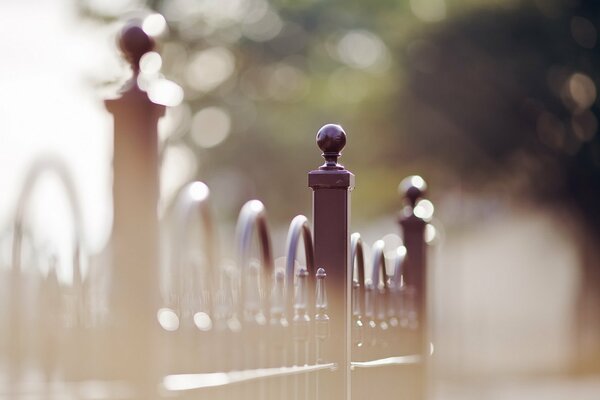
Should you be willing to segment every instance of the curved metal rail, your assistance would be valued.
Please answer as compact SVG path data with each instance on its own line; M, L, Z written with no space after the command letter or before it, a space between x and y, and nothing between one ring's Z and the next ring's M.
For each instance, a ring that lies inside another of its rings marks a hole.
M306 217L302 215L298 215L292 221L289 228L286 243L286 271L285 275L286 279L286 301L288 317L293 317L294 287L294 278L296 274L295 267L295 263L298 245L302 237L305 252L306 266L309 278L311 279L311 284L308 285L309 289L309 299L314 299L314 296L310 295L314 292L315 269L314 260L313 239L308 221Z
M372 258L373 260L371 273L370 282L376 289L388 290L388 279L386 267L386 263L384 254L384 250L385 244L382 240L378 240L373 244L372 249Z
M59 180L68 200L70 206L74 235L72 258L72 314L66 314L73 319L66 324L73 324L72 328L80 328L87 315L83 306L84 284L81 268L81 255L84 242L80 206L76 193L74 182L65 164L59 158L43 158L36 161L27 173L22 190L19 195L14 220L12 251L11 279L9 301L9 325L6 337L10 349L9 374L12 380L16 382L21 371L21 360L23 348L23 308L23 282L20 275L22 271L22 255L23 225L31 195L41 176L46 172L52 172ZM60 327L61 316L53 313L64 311L50 309L55 306L64 307L57 296L60 289L56 275L56 266L52 265L40 290L44 300L40 305L46 309L42 311L38 310L45 321L44 323L56 328ZM44 338L47 342L48 349L42 356L46 372L50 374L56 366L58 354L54 350L57 345L57 335L68 334L64 331L59 332L48 332L51 326L44 326L42 331L46 331ZM67 350L63 349L61 357L65 360L75 360L80 356L81 348ZM74 335L69 337L71 344L78 340L77 335L70 331ZM76 372L74 367L70 372Z
M352 277L351 300L352 319L351 340L358 357L362 359L365 331L364 333L365 325L364 317L365 307L365 266L363 242L359 233L353 233L351 236L351 254L350 263L353 273Z
M405 246L401 245L396 249L396 253L394 259L394 266L393 273L390 278L390 287L392 287L396 290L399 290L403 283L403 276L406 257L407 252Z
M12 248L12 269L21 270L21 253L23 230L23 222L29 202L30 197L35 186L44 172L53 172L59 179L69 202L70 208L72 212L72 221L74 228L74 260L73 283L76 284L76 278L81 279L80 262L80 256L84 241L83 236L82 221L79 203L76 193L73 179L69 173L66 165L59 158L44 158L37 161L27 173L22 190L18 198L14 221L13 239Z
M240 270L240 295L238 301L238 310L240 317L243 313L244 302L246 298L246 284L242 273L249 268L253 232L256 228L260 250L263 273L262 278L263 289L267 291L268 283L270 283L274 268L274 262L271 247L271 243L265 208L262 202L258 200L249 200L241 209L236 228L237 258L237 264Z
M309 348L311 319L315 317L315 282L316 278L315 273L313 241L308 219L302 215L298 215L291 221L286 242L286 311L292 323L294 358L294 365L307 365L310 361ZM294 378L294 399L309 399L311 391L308 376L304 376L302 383L299 377ZM295 265L298 245L301 237L304 245L306 264L306 269L301 268L296 272ZM294 277L297 281L297 288L294 287ZM320 345L317 350L320 354Z
M216 284L218 252L216 241L215 229L210 206L210 189L202 182L196 181L185 185L179 193L175 201L174 218L174 249L172 249L173 261L170 267L176 269L176 281L175 286L182 285L184 279L191 278L185 276L185 263L184 259L185 255L184 248L189 245L189 241L185 239L193 220L192 216L196 215L200 218L201 224L204 251L206 258L205 267L206 265L207 288L214 288ZM207 307L211 317L214 317L213 295L207 297L208 304ZM178 287L180 295L182 287Z
M365 311L364 297L365 279L365 271L364 248L362 239L359 233L353 233L351 236L351 259L350 264L353 268L353 276L352 280L353 284L353 288L357 285L358 297L360 310L361 312Z

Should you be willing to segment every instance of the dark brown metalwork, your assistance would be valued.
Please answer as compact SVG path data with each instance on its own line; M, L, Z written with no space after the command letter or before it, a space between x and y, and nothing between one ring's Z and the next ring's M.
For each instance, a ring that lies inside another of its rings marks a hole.
M292 319L292 331L293 343L294 365L299 366L309 365L310 361L309 344L311 329L311 318L308 309L310 301L308 293L309 285L308 281L309 273L305 268L301 268L295 273L297 282L294 295L294 313ZM310 391L309 387L310 383L308 374L303 374L303 376L295 376L293 392L295 400L308 400L310 396Z
M133 76L123 89L119 98L105 101L105 106L114 118L114 165L113 199L114 220L111 240L113 263L111 295L112 323L110 330L110 353L113 360L110 370L105 371L113 378L131 380L136 386L136 398L152 398L156 378L152 352L155 346L152 332L157 329L156 313L158 302L158 229L157 210L159 191L158 180L159 166L157 124L160 117L164 115L165 107L152 102L144 91L137 84L140 58L153 48L153 40L143 30L138 22L131 22L121 31L119 44L133 71ZM115 362L115 360L127 360L127 362Z
M407 255L404 270L405 285L414 287L417 292L416 304L419 318L424 321L426 320L426 280L427 274L425 233L425 229L427 222L415 214L415 208L419 199L424 196L426 189L426 184L422 178L415 176L411 176L404 179L401 183L399 189L406 203L401 213L399 220L402 230L405 246L407 250Z
M289 347L288 332L290 324L286 312L287 301L286 294L285 272L279 268L274 275L274 284L271 293L271 302L269 328L269 367L274 368L288 365L288 359L287 350ZM287 397L287 378L280 378L278 379L273 379L269 388L269 400L275 400L282 399Z
M324 268L319 268L316 273L316 278L315 309L315 315L314 319L315 323L316 355L316 364L322 364L326 361L324 358L324 351L325 341L330 337L330 318L328 314L328 304L325 280L326 280L326 272ZM321 373L317 371L316 378L316 383L315 400L321 399L320 391Z
M313 236L306 216L296 216L289 227L286 248L286 270L275 272L270 238L264 205L256 199L245 204L239 216L236 235L237 265L219 268L211 214L207 206L208 188L199 181L183 187L175 207L175 227L171 277L176 283L166 308L159 310L159 227L157 215L159 166L157 124L166 107L153 102L138 84L141 57L154 48L154 42L135 21L123 28L118 42L134 74L117 98L104 103L114 119L114 221L110 250L113 258L110 293L110 317L94 326L94 335L79 328L87 316L81 302L85 288L80 269L82 228L74 191L63 166L44 164L43 169L55 169L64 182L74 215L75 231L73 286L68 293L74 297L70 329L58 317L52 322L52 306L61 303L61 290L53 264L38 297L49 301L39 311L46 324L30 323L19 315L25 302L21 297L21 254L24 207L38 170L28 176L15 218L11 289L9 344L10 377L20 374L20 363L31 363L26 346L39 346L39 336L29 342L21 341L20 333L40 326L55 327L61 343L52 336L41 347L57 347L45 355L35 355L49 376L56 373L65 379L119 381L133 386L128 398L143 399L157 398L157 381L169 395L193 389L223 389L206 398L295 399L350 400L352 388L351 367L355 370L358 398L390 393L389 386L400 387L402 399L421 400L425 397L427 358L429 351L427 304L426 221L417 210L427 184L418 176L406 178L399 186L406 202L400 218L407 255L398 250L392 277L387 275L383 241L374 242L370 280L365 277L364 245L358 233L349 238L350 192L354 187L354 175L337 162L347 141L341 125L327 124L318 131L316 140L326 162L308 174L308 185L313 191ZM207 267L206 282L199 284L193 271L201 264L186 258L192 212L200 213L204 233L203 260ZM410 366L409 376L398 385L396 371L387 367L400 365ZM303 241L307 267L295 268L299 241ZM158 370L157 364L167 359L157 352L158 347L170 353L168 372ZM172 326L156 319L163 309L175 315ZM96 363L105 367L87 374L85 367ZM255 242L259 245L260 260L252 256ZM359 360L351 360L352 349ZM405 338L409 346L401 347ZM95 353L88 357L91 347Z
M405 286L409 290L414 290L416 314L418 319L416 330L417 339L415 344L414 353L422 355L422 362L418 367L417 378L411 387L415 391L409 390L413 399L419 400L426 398L426 361L429 354L428 318L427 313L427 275L425 229L428 222L414 213L419 199L423 197L427 188L425 181L420 176L409 176L402 181L399 186L399 191L404 200L405 204L400 216L399 220L407 253L403 273Z
M371 277L369 281L369 289L374 291L375 310L374 314L377 326L376 352L378 357L384 357L388 348L387 336L389 329L387 310L389 293L389 289L388 284L389 280L386 269L386 263L384 253L384 249L385 243L381 240L377 240L372 247L372 256L373 260L371 273Z
M249 267L252 241L252 236L255 230L258 236L258 241L262 264L261 285L261 290L267 292L273 275L274 267L269 230L264 206L259 200L251 200L244 205L240 213L237 225L237 263L242 275L245 268ZM243 275L240 278L240 296L238 307L238 311L240 316L244 314L243 303L246 298L246 282ZM265 304L260 304L262 310L266 310L268 306L265 301Z
M364 351L365 329L365 322L364 318L365 306L365 268L363 243L359 233L353 233L351 237L351 265L353 269L352 288L352 327L351 331L352 349L355 356L355 360L362 360Z
M239 216L236 230L237 258L239 273L240 288L237 312L242 324L244 342L242 348L244 355L244 367L248 369L266 367L268 362L266 337L269 307L268 301L270 286L273 278L274 264L271 247L271 240L264 205L259 200L250 200L243 206ZM249 394L258 398L266 398L267 389L264 380L257 383L248 385L246 389ZM251 256L252 238L256 231L261 258L259 265Z
M310 363L309 348L311 317L314 313L314 307L313 302L315 290L315 268L312 236L307 218L302 215L298 215L292 221L289 228L286 244L286 272L287 314L292 322L293 334L293 341L294 365L306 365ZM310 391L308 374L304 374L302 378L297 376L293 379L295 384L294 395L296 399L309 398ZM298 245L301 237L303 242L306 264L306 269L295 270L295 264ZM296 293L294 293L294 276L297 280Z
M387 294L387 277L385 260L383 252L384 246L384 241L378 240L372 246L372 261L371 277L365 281L365 314L367 327L366 338L366 353L371 360L382 357L382 344L385 339L383 334L388 328L386 320L385 305L385 298ZM381 310L385 311L382 316Z
M395 253L393 264L393 272L389 279L388 315L390 326L390 350L391 354L398 355L402 353L403 341L401 329L401 322L404 305L402 301L402 291L404 263L406 256L406 248L403 246L399 246Z
M399 290L402 284L404 270L405 266L406 254L406 246L401 246L397 248L396 253L394 260L394 265L393 272L390 278L390 287L395 288L393 289Z
M326 162L319 169L309 172L308 184L313 190L313 225L316 265L324 267L327 271L328 281L331 336L336 338L328 349L327 359L337 363L337 370L330 375L321 389L322 397L332 400L350 399L350 356L351 350L350 335L351 327L349 311L351 307L351 271L349 261L349 242L350 192L354 186L354 175L337 162L346 141L346 134L339 125L329 124L322 127L317 134L317 144L322 151Z
M293 314L293 304L294 298L293 293L294 289L295 263L298 245L301 237L303 242L306 264L306 268L311 281L310 288L314 288L314 284L315 269L313 243L312 235L308 221L306 217L302 215L298 215L292 221L289 228L286 243L286 265L285 274L286 278L287 306L287 315L289 319ZM314 290L308 289L313 294ZM309 295L311 299L315 297Z

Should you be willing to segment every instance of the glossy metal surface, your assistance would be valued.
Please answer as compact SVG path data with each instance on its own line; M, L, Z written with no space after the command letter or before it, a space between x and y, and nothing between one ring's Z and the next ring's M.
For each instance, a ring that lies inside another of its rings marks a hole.
M292 221L289 228L286 243L286 268L285 272L286 280L287 315L291 318L293 337L293 365L306 365L310 363L309 347L311 320L314 311L314 302L315 268L312 236L307 218L299 214ZM294 378L294 399L308 399L310 391L309 375ZM297 249L301 239L303 244L306 263L306 269L302 268L295 270ZM296 284L293 283L296 277Z
M119 37L120 48L131 66L132 76L119 94L118 98L105 101L105 107L112 114L114 123L113 188L113 228L110 245L112 254L110 292L111 325L103 332L105 348L99 352L104 356L102 378L125 379L132 382L138 388L139 398L151 398L155 391L154 383L159 375L156 355L158 332L156 311L159 307L159 235L158 214L159 182L158 121L165 113L165 107L151 101L147 94L138 84L140 69L139 62L142 56L154 48L154 40L141 28L141 21L131 21L121 31Z
M398 356L390 357L362 362L352 362L351 366L353 370L359 368L374 368L392 366L409 365L413 365L417 364L421 362L421 355L408 355L406 356Z
M333 400L349 399L350 395L351 321L350 313L351 305L351 282L349 233L350 203L349 193L354 186L354 175L337 162L346 141L346 134L340 126L330 124L321 128L317 135L317 143L323 153L326 162L320 168L309 173L307 182L313 191L313 225L315 260L317 266L325 268L328 276L329 304L331 319L331 336L336 338L328 349L332 361L339 365L339 369L331 375L326 383L324 382L322 393L323 397Z
M403 268L404 287L403 294L406 303L414 301L413 329L410 352L423 355L423 362L419 365L416 376L411 385L407 390L411 397L417 400L427 398L426 388L427 358L429 353L428 314L427 293L428 289L427 280L428 275L426 256L425 228L428 223L415 212L418 206L418 202L425 194L427 186L423 178L416 176L411 176L404 179L399 186L399 191L405 205L401 213L399 220L407 253ZM407 305L408 312L413 306Z
M162 387L169 392L175 392L221 386L269 378L278 378L321 371L335 371L338 366L334 363L325 363L327 364L268 368L239 371L223 372L204 374L182 374L165 376L162 382Z
M64 344L54 346L53 336L43 342L42 347L57 349L63 359L60 374L65 389L72 393L86 383L87 349L94 347L101 367L91 375L111 390L114 397L142 399L179 396L194 390L207 390L200 395L217 399L316 399L349 400L352 394L351 371L369 382L354 381L363 388L353 395L363 398L399 389L411 399L422 400L427 360L426 267L424 232L426 221L415 212L427 186L419 176L408 177L400 186L406 204L400 219L407 251L397 251L392 276L387 275L383 241L373 243L370 276L365 275L365 248L359 233L349 237L350 195L355 177L338 162L347 137L340 125L328 124L319 129L316 140L326 162L308 175L308 183L313 192L313 230L305 216L296 216L290 224L285 250L285 270L274 271L273 253L265 208L259 200L248 201L240 211L235 238L235 264L223 267L217 249L215 227L210 212L208 187L199 181L184 186L175 201L172 232L168 235L171 247L165 310L177 323L160 330L159 283L159 226L157 217L159 160L158 155L157 123L165 108L152 102L137 83L140 58L154 47L154 41L137 24L129 24L121 31L120 46L134 73L118 99L106 101L106 107L114 117L114 229L111 242L110 320L95 333L96 342L88 342L87 331L66 329L41 310ZM8 342L14 345L11 377L20 374L22 324L18 317L22 309L20 280L23 222L27 198L41 170L54 170L64 184L72 207L75 229L73 285L76 302L85 295L79 261L83 237L78 205L66 169L59 163L50 162L36 166L28 176L15 218L13 245L11 323ZM61 290L54 264L40 290L49 304L60 303ZM402 329L418 332L418 343L405 352L397 351L406 338ZM57 367L56 354L52 352L38 360L51 375ZM191 241L191 224L199 216L203 242ZM84 325L86 308L77 303L75 325ZM302 241L307 266L296 267L298 247ZM398 371L417 371L408 378L397 384ZM190 250L198 250L200 261L188 259ZM14 386L3 392L21 394L21 387ZM160 356L174 348L179 350L166 358ZM112 386L128 389L124 395Z
M271 247L271 242L264 204L257 200L250 200L243 206L239 216L236 231L237 264L239 271L239 284L240 292L237 310L243 329L236 335L238 341L242 340L243 367L247 369L266 367L268 362L267 351L267 327L269 308L269 291L273 276L274 265ZM265 398L267 390L266 382L262 381L245 388L250 396L257 398ZM260 254L260 261L255 260L252 256L252 238L255 232L257 236L257 242Z
M286 243L286 262L285 269L287 300L287 315L292 317L294 308L293 303L294 299L293 295L294 291L294 277L296 276L295 263L297 256L297 251L301 238L303 244L307 270L309 278L313 284L309 284L311 294L314 293L314 281L315 271L313 241L310 226L306 217L302 215L298 215L292 221L289 228ZM314 297L309 294L310 298Z
M352 285L352 326L351 330L353 359L360 360L364 357L365 339L365 326L366 322L364 318L365 306L365 265L363 243L359 233L353 233L351 237L351 259L350 264L353 268Z
M261 259L261 276L262 290L266 290L271 281L274 265L271 247L271 242L264 204L257 200L251 200L243 206L238 219L236 231L237 257L237 264L241 274L244 274L250 265L252 242L252 236L256 231ZM238 306L239 315L243 315L243 303L246 298L247 283L242 275L240 278L240 298Z
M210 203L210 189L202 182L196 181L187 184L180 191L175 201L174 218L174 229L171 240L173 244L171 267L175 268L179 277L177 285L181 285L186 278L185 273L186 265L191 261L183 259L188 254L186 247L200 248L205 259L202 266L205 270L208 287L215 287L217 283L218 269L218 253L215 228ZM200 221L203 242L198 244L192 243L187 239L193 223L196 218ZM209 308L212 313L212 303Z

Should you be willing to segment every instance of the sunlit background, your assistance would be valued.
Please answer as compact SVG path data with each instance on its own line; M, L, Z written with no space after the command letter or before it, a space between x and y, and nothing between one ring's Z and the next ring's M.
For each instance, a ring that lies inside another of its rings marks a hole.
M49 259L58 264L59 280L70 282L72 242L79 238L91 260L83 271L101 264L112 226L112 122L102 100L113 97L132 72L116 50L116 34L126 19L141 18L144 30L156 38L159 47L142 58L140 83L153 101L170 106L159 125L161 163L160 215L164 215L179 188L196 178L210 186L216 217L222 227L222 247L232 246L229 236L241 205L253 197L265 202L274 231L275 257L281 257L288 221L298 213L310 215L310 195L305 174L323 162L313 140L317 128L330 121L344 125L349 141L340 161L358 177L352 201L352 230L360 230L369 245L389 232L398 232L397 215L402 205L396 188L403 176L418 173L427 179L432 203L424 204L426 214L435 213L431 242L435 349L434 378L436 399L598 398L600 388L600 141L598 137L598 106L600 5L590 0L383 0L358 2L305 0L154 0L23 0L0 2L0 188L0 268L10 266L10 240L17 207L24 207L29 262L46 272ZM25 206L19 198L34 163L47 165ZM72 189L80 204L75 211L57 181L65 169L73 178ZM392 250L400 238L388 235L385 239Z

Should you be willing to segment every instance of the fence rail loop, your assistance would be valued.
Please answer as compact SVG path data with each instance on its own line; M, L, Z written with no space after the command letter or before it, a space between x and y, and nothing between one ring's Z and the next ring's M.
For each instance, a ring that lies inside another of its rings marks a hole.
M238 311L240 318L244 313L244 303L246 300L247 293L245 274L250 265L251 259L252 236L255 231L258 238L258 242L261 258L261 265L262 269L261 274L261 291L266 294L267 288L270 283L274 268L274 264L271 246L271 240L266 215L266 211L263 203L258 200L249 200L242 208L240 212L236 228L237 258L237 263L240 273L239 279L240 283L240 295L238 301ZM261 309L266 310L265 304L263 304ZM267 298L270 296L263 296Z
M182 186L173 203L170 235L167 241L169 245L169 261L166 265L163 278L166 282L163 289L163 305L158 314L160 323L164 330L164 340L170 341L171 346L165 346L164 363L168 371L180 365L185 365L187 369L194 369L207 370L211 364L194 353L213 356L215 348L207 343L214 340L215 312L214 302L216 278L217 274L216 235L210 205L210 190L203 182L195 181ZM194 241L193 226L198 221L201 233L200 242ZM195 249L199 253L192 253L190 249Z
M385 344L385 336L389 327L387 323L386 307L388 288L388 281L384 251L385 243L381 240L377 240L372 247L372 264L371 275L365 284L365 304L368 321L371 351L372 353L377 354L381 353Z
M312 363L309 351L311 339L311 316L314 316L315 271L313 241L310 227L307 218L302 215L298 215L291 221L286 242L286 263L285 267L286 285L287 312L290 317L293 329L293 365L300 366ZM294 399L302 399L310 397L310 386L309 377L306 373L303 377L298 376L294 377ZM297 249L301 239L303 243L306 267L301 267L296 270Z
M391 349L393 354L400 354L401 344L402 341L400 329L402 309L403 305L401 296L404 262L406 258L406 249L403 245L399 245L394 253L393 264L393 270L392 274L389 278L388 287L388 318L390 326L390 341Z
M313 240L310 227L307 218L302 215L298 215L292 221L289 228L286 243L286 262L285 269L287 300L287 315L292 317L294 309L293 305L294 297L294 279L296 275L295 267L296 263L297 250L301 238L303 243L307 271L310 281L308 285L308 298L313 299L314 290L310 290L314 287L315 268L314 259Z
M10 380L16 380L23 373L22 368L30 368L26 361L26 347L35 342L34 348L45 341L49 348L38 348L35 356L45 369L44 374L51 376L57 368L62 368L61 373L71 378L78 377L83 370L80 361L87 355L88 349L81 345L86 341L83 329L90 320L89 299L82 271L82 251L84 247L83 225L80 204L72 177L67 167L60 159L52 157L44 157L37 160L26 174L23 187L18 197L17 206L14 214L9 295L8 332L6 336L9 352L9 372L12 376ZM58 282L57 269L57 260L51 261L48 276L44 279L31 269L27 270L29 278L25 276L22 263L22 254L23 226L32 194L41 177L49 171L58 178L61 188L65 194L70 208L74 239L72 244L71 261L71 284L65 287ZM36 314L23 314L24 306L32 300L36 301ZM35 288L26 282L33 275L40 280L40 286ZM33 297L25 292L25 286L38 292ZM43 335L52 327L59 331ZM53 337L52 344L46 341Z
M425 228L427 223L417 210L419 201L425 194L427 190L427 184L421 176L413 175L402 180L399 186L399 192L405 205L401 213L399 220L405 246L407 252L403 270L404 285L402 289L403 304L406 312L404 322L412 332L410 333L409 348L410 353L421 355L422 362L418 367L417 377L413 386L414 391L410 395L415 398L426 398L426 375L429 351L428 320L428 306L427 302L428 284L427 257L425 237Z
M194 291L196 284L201 280L194 268L201 267L204 273L203 289L210 289L216 287L217 263L216 234L210 206L210 190L203 182L195 181L184 186L179 193L175 200L174 210L173 233L171 240L173 244L171 251L173 261L168 265L175 282L170 289L175 292L175 296L184 296L191 297L192 293L186 293L186 290ZM194 217L199 218L203 242L199 247L202 251L203 259L200 266L186 258L190 255L186 250L192 245L188 238ZM214 315L213 296L211 292L203 299L207 304L200 304L211 319ZM181 301L177 301L177 312L181 315ZM192 315L199 310L191 309ZM200 305L191 305L194 308ZM205 290L197 290L202 293Z
M239 216L236 229L237 255L240 295L238 299L238 318L240 318L242 328L241 335L237 335L239 340L243 341L241 350L244 358L243 367L247 369L266 367L268 362L266 333L269 310L268 300L270 296L269 292L273 274L274 264L271 246L271 241L264 204L257 200L250 200L243 206ZM267 390L265 381L261 381L249 385L245 390L252 398L264 398ZM261 258L259 263L251 257L252 237L256 231Z
M351 349L357 354L355 354L360 360L362 357L362 352L364 349L365 331L364 311L365 313L365 259L362 239L359 233L353 233L351 236L351 252L350 263L353 272L352 279L352 327L351 332L353 348Z

